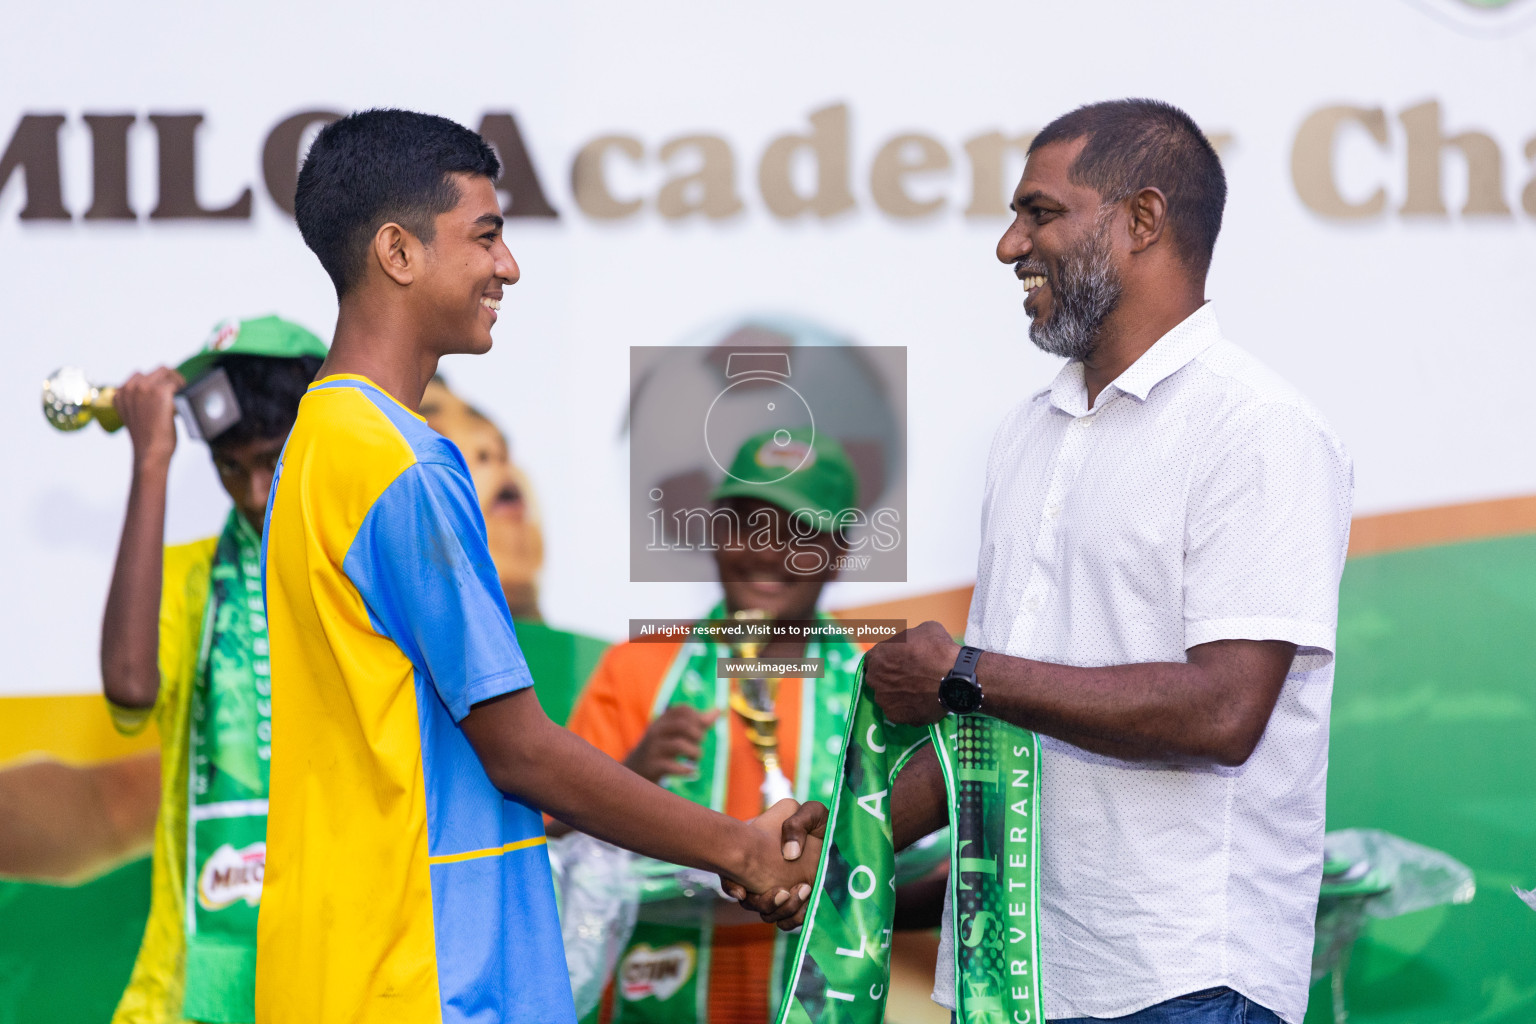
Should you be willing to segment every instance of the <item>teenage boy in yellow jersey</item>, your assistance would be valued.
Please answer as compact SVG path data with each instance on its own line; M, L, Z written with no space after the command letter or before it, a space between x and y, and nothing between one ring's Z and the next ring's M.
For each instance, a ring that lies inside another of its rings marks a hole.
M160 804L155 826L150 915L131 978L114 1017L115 1024L162 1024L184 1020L237 1024L254 1020L255 943L265 828L269 686L259 570L260 531L276 461L302 398L327 351L317 336L276 316L218 324L202 351L178 366L134 375L117 391L116 404L133 444L133 474L124 526L102 625L101 664L105 696L119 730L137 733L153 716L161 741ZM177 390L215 370L225 373L241 417L208 442L220 481L234 504L218 537L164 548L168 469L177 441L173 400Z
M790 864L780 857L779 824L796 805L787 800L752 825L728 818L654 786L548 720L537 702L487 546L486 529L463 457L414 412L445 353L486 353L503 292L519 271L501 236L496 156L479 136L445 118L377 109L340 119L320 132L299 175L295 211L300 231L336 285L340 308L330 356L301 406L269 500L264 555L273 680L273 746L266 883L259 929L256 1019L264 1024L355 1022L572 1022L573 1012L539 808L588 833L657 858L719 873L756 892L781 888L787 901L808 895L814 852Z

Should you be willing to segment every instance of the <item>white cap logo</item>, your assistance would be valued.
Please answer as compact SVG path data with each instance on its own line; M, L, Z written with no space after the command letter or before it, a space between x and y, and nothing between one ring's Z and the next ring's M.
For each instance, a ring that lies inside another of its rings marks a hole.
M227 320L216 326L208 342L206 347L213 351L225 351L234 344L240 334L240 323L236 320Z

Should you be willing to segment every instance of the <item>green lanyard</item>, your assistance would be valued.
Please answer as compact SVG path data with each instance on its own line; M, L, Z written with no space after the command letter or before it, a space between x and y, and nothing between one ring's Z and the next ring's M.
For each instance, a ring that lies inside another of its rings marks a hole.
M183 1016L192 1020L238 1024L253 1021L257 914L264 870L271 731L270 662L260 564L260 538L243 516L232 510L216 545L189 719L190 725L186 884L186 981Z

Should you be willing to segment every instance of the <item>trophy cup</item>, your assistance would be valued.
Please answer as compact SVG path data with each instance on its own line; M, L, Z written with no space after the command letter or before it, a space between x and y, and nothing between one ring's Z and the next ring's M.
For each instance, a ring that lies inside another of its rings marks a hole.
M765 779L761 788L764 811L780 800L793 797L793 790L779 763L777 730L779 722L776 706L778 679L757 678L749 679L733 679L729 702L731 709L743 718L747 735L765 772ZM760 640L744 640L732 645L736 658L755 659L767 644ZM766 620L766 614L762 610L744 609L734 613L733 618L739 622Z
M64 367L54 372L43 382L42 401L44 416L52 426L61 431L73 431L81 429L94 419L109 433L121 428L123 424L114 405L116 387L92 385L80 369L73 367Z
M43 382L43 409L45 418L60 431L78 431L95 418L109 433L120 429L124 424L114 404L117 387L92 385L80 369L65 366ZM189 436L195 440L212 441L242 418L242 410L227 373L223 368L215 367L178 391L173 399L176 416L180 419Z

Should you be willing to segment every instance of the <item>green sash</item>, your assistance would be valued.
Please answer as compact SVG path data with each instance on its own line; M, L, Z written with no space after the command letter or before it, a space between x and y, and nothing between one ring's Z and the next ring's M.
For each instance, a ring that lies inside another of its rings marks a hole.
M951 807L951 902L953 913L957 1018L963 1024L1039 1024L1042 1020L1038 944L1038 747L1034 734L985 715L950 716L929 728L892 725L864 691L860 674L838 774L841 783L833 803L813 896L794 956L789 991L776 1024L874 1024L884 1019L895 889L889 794L898 770L927 742L936 744Z
M614 981L613 1024L683 1024L707 1021L708 983L714 915L719 904L708 878L657 861L642 861L642 905L634 933L619 960ZM667 777L661 785L687 799L718 811L724 810L730 757L729 680L717 678L717 659L731 656L728 646L694 638L684 644L661 687L652 711L653 719L677 703L700 711L721 710L720 718L704 737L698 769L693 775ZM846 639L810 641L805 656L825 658L825 676L802 685L797 762L794 774L797 800L831 800L861 652ZM776 939L768 1013L780 1004L789 967L787 938L781 932ZM724 618L724 609L717 606L709 618Z
M235 1024L253 1022L257 916L264 868L271 729L270 670L260 562L260 538L243 516L232 510L216 545L190 714L188 839L186 882L186 979L183 1016L191 1020Z

